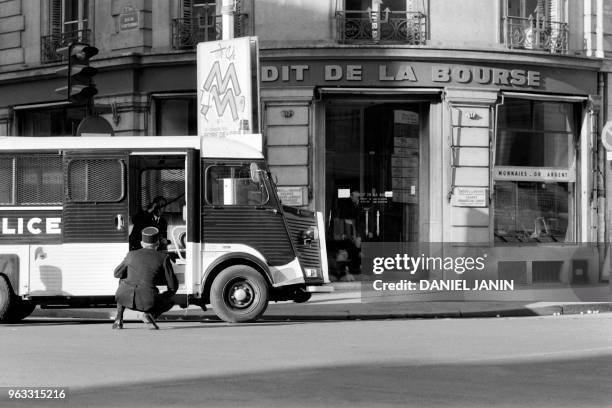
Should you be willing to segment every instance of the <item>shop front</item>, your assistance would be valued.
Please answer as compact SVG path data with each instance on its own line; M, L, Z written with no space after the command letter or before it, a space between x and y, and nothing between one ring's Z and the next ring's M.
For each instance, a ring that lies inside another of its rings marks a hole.
M280 190L303 188L310 199L288 200L291 205L308 206L324 212L327 222L327 238L330 263L337 277L361 273L359 259L360 246L365 242L438 242L485 245L496 259L489 271L493 275L511 274L523 283L597 281L603 278L598 268L597 233L597 200L593 200L597 162L596 126L598 83L598 66L537 63L465 62L440 59L352 59L314 58L307 60L262 60L262 97L268 154L273 170L279 177ZM307 157L302 163L288 157ZM291 173L306 176L292 178Z

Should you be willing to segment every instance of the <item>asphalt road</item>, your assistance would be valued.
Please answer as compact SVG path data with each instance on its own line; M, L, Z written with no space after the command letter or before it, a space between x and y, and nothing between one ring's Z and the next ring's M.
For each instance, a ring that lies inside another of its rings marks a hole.
M224 407L488 407L610 407L612 403L612 314L507 318L312 322L290 321L232 325L220 322L162 322L160 331L146 330L141 322L129 322L123 331L112 331L108 322L43 319L26 320L25 324L0 326L0 387L58 386L67 388L68 400L8 401L6 388L1 389L0 406L143 407L174 406Z

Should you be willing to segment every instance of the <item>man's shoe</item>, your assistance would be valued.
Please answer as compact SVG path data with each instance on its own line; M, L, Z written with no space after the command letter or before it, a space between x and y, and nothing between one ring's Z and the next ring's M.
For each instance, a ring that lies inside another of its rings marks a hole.
M149 329L154 330L159 330L159 326L156 324L155 320L151 314L149 313L143 313L141 320L147 325Z
M114 321L112 327L113 330L119 329L123 329L123 322L121 321Z

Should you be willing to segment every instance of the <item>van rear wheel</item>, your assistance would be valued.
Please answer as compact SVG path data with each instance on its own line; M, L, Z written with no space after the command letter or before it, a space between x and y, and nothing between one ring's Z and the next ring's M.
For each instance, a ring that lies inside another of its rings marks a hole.
M0 322L8 322L7 318L10 309L14 300L13 294L10 287L8 283L3 276L0 276Z
M8 282L4 277L0 276L0 323L13 323L21 321L32 313L36 305L32 303L24 301L15 296Z
M9 316L10 321L15 322L21 321L30 315L34 311L36 304L26 301L18 300L12 307L10 311Z
M257 320L265 311L268 305L269 291L268 285L266 280L258 271L251 267L244 265L233 265L221 271L212 283L210 297L211 304L218 317L225 321L236 323L247 322Z

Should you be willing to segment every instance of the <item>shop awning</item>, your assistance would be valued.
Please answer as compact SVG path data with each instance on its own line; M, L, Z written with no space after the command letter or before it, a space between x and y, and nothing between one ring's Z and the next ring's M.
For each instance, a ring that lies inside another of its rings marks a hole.
M578 96L558 95L542 94L530 93L518 92L502 91L502 95L505 97L535 100L542 101L567 102L574 103L580 103L585 101L589 98L586 96Z
M415 100L424 99L422 100L441 99L443 88L362 88L340 87L322 87L317 89L318 94L321 96L346 97L363 96L369 96L379 98L391 98L395 99L400 98L407 98Z

